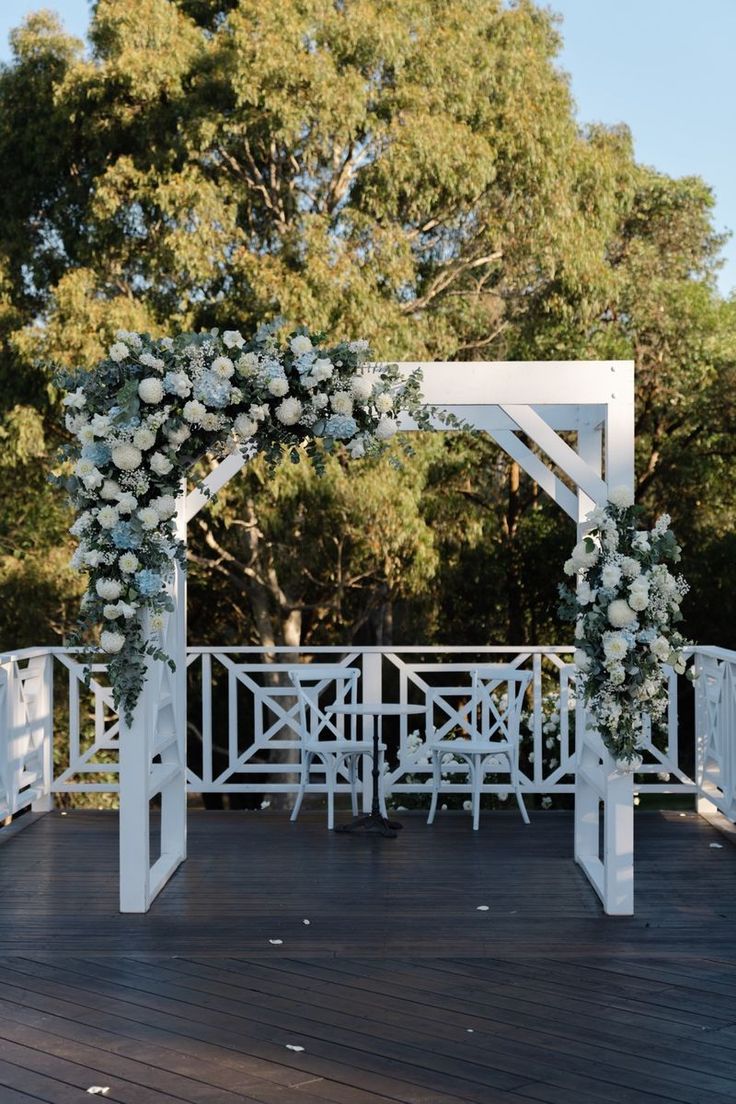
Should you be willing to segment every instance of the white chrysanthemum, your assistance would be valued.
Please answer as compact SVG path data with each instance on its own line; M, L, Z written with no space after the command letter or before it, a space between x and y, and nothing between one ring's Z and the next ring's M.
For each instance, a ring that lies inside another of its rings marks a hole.
M353 411L353 399L351 393L347 391L339 391L330 396L330 403L332 411L336 414L347 416L351 416Z
M628 652L628 644L626 638L622 632L608 632L603 634L603 649L606 660L619 662L624 659Z
M620 583L622 575L621 569L617 564L611 563L607 563L602 567L601 578L602 586L606 588L615 588Z
M239 437L246 440L250 438L257 432L258 426L258 422L254 419L249 418L246 414L241 414L235 419L234 428Z
M130 514L137 508L138 502L137 498L130 491L123 491L119 494L117 507L119 512L122 514Z
M173 495L161 495L151 503L152 508L155 509L161 519L167 519L175 515L177 511L177 502Z
M295 335L290 342L290 347L293 354L297 357L311 352L313 348L310 338L305 335Z
M150 615L149 624L150 629L155 632L159 632L163 630L165 622L165 618L163 614L159 612L155 612Z
M223 356L218 356L212 363L212 370L219 378L228 379L234 374L235 369L232 361L229 357Z
M624 484L613 489L609 496L609 501L615 506L619 508L625 508L634 505L634 496L632 490Z
M114 579L102 578L96 581L96 592L99 597L107 601L115 601L119 598L122 591L122 587L120 583Z
M122 610L118 604L106 604L103 608L103 615L106 620L114 620L118 618L122 615Z
M163 399L164 393L163 385L160 379L153 377L146 377L140 381L138 388L138 394L143 401L150 404L157 404Z
M277 419L284 425L292 425L297 423L302 415L303 409L302 403L296 398L290 397L284 399L276 409L275 414Z
M136 469L140 466L142 459L142 452L132 444L122 442L112 446L111 456L113 464L119 469L125 471L132 471Z
M664 663L668 660L672 650L669 642L666 637L661 635L650 642L650 649L657 659Z
M152 430L146 426L140 426L135 432L133 436L133 444L138 448L142 450L150 449L155 443L156 437Z
M109 504L99 509L97 516L97 521L101 528L110 530L119 522L119 514L117 509Z
M621 568L624 575L628 578L637 578L641 573L641 565L639 561L632 557L623 557L621 561Z
M200 419L200 424L203 429L208 432L214 432L221 428L223 423L221 416L211 412L205 412Z
M632 609L636 611L642 611L649 605L649 590L648 583L643 578L639 577L629 586L629 593L628 602Z
M185 404L183 411L183 418L192 424L196 424L201 423L202 418L206 413L206 406L197 400L191 400Z
M626 674L623 665L614 662L608 669L608 678L613 685L621 685L625 682Z
M357 375L351 381L351 390L353 397L359 401L366 401L371 397L373 389L372 381L368 377L361 375Z
M253 352L249 352L241 355L236 363L236 370L241 376L248 377L254 375L258 368L258 358L257 354Z
M118 558L118 565L121 571L126 574L130 574L138 570L140 566L140 562L137 556L132 551L126 551Z
M239 349L244 345L245 340L239 331L228 330L223 332L222 339L225 346L230 349L236 348Z
M163 454L159 452L154 452L150 458L150 466L154 473L162 476L170 473L173 467L172 462Z
M397 424L394 419L387 417L382 417L379 421L375 429L375 437L379 440L386 440L392 437L397 431Z
M119 341L110 346L108 352L110 359L117 363L120 362L128 357L130 351L127 345L121 341Z
M137 512L137 516L142 526L146 530L152 530L157 528L160 519L157 511L153 507L149 506L141 509Z
M95 439L94 431L89 423L85 423L79 427L77 434L79 442L83 445L88 445L93 443Z
M191 435L191 431L187 426L181 425L182 426L166 430L167 437L172 447L178 449Z
M274 377L269 381L268 388L269 392L276 397L283 397L289 392L289 384L285 377Z
M385 414L392 410L394 405L392 396L386 392L380 392L375 399L375 405L379 414Z
M119 632L104 630L100 636L100 645L103 651L109 654L116 654L120 652L125 643L125 635Z
M624 599L616 599L609 604L607 612L608 622L615 628L624 628L632 624L636 619L636 613Z

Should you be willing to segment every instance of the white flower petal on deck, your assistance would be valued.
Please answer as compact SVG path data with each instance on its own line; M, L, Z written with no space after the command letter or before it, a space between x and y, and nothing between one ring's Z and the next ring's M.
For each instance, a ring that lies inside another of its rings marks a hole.
M281 939L269 939L269 943L273 945L279 945L283 944L283 940Z
M477 906L476 911L489 911L490 906L484 905L480 905L482 906Z
M286 1044L286 1048L296 1052L303 1052L305 1048L303 1046L299 1045L290 1044Z

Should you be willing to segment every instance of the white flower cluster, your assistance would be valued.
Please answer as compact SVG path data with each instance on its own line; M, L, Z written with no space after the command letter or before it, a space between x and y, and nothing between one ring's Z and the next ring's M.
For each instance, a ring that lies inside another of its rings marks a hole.
M193 461L208 451L223 455L238 449L248 456L262 450L275 463L286 447L293 453L307 438L323 438L328 446L342 441L353 458L378 452L397 430L397 418L403 408L412 411L419 402L418 377L402 382L395 365L369 372L366 363L368 343L358 341L320 349L307 333L293 333L286 344L279 344L276 327L267 327L249 342L236 330L154 339L142 334L118 331L105 359L94 371L62 375L66 425L77 443L66 452L72 463L71 492L78 516L71 532L80 539L72 564L91 573L83 608L83 626L102 624L100 647L118 661L110 666L115 697L130 712L141 686L142 647L137 611L148 608L156 627L171 604L166 593L176 556L183 562L183 548L173 525L183 477Z
M660 517L650 532L636 528L636 510L628 491L614 491L608 506L594 510L587 519L592 527L587 536L576 545L564 568L566 575L577 576L577 589L561 586L562 616L575 621L576 661L588 707L608 748L619 758L631 762L636 758L642 743L642 714L648 714L657 725L665 718L668 702L668 667L680 674L685 672L684 641L673 625L681 619L680 604L689 587L682 577L672 575L665 561L678 562L680 550L670 529L668 515Z

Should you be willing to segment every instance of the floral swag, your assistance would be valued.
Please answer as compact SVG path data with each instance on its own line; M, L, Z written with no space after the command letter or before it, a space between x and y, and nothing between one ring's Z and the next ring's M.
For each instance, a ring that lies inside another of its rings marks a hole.
M669 526L669 515L660 516L651 531L637 529L636 520L642 509L635 506L627 489L613 491L610 503L589 513L590 532L576 545L564 568L567 576L577 576L577 589L562 583L560 616L575 623L576 664L583 697L604 743L615 758L634 768L639 760L644 737L642 716L649 715L655 728L662 727L668 706L668 667L680 674L686 671L685 640L673 627L681 618L680 605L689 588L683 577L671 574L666 563L678 563L681 551Z
M70 530L80 541L71 563L90 575L75 639L84 640L100 625L99 646L108 656L114 703L129 722L145 680L145 655L174 665L157 642L166 612L174 608L168 589L176 560L185 567L185 548L176 531L177 502L187 470L206 453L221 457L238 450L249 459L261 451L273 465L286 454L296 463L304 454L319 467L324 453L342 442L353 459L379 454L397 430L399 414L407 412L421 428L428 428L435 412L422 404L419 371L402 380L396 364L368 370L369 344L361 340L324 347L324 337L299 330L282 339L282 323L273 323L247 341L237 330L157 338L120 330L106 357L92 371L61 372L57 379L65 391L66 425L75 440L61 452L67 474L56 479L67 488L78 517ZM152 638L144 639L141 615L147 611Z

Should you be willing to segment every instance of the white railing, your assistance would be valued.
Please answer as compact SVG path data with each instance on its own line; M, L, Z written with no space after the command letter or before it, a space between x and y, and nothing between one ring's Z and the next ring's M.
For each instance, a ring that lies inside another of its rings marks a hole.
M697 753L696 776L700 798L698 808L704 813L713 811L713 807L731 820L736 822L736 652L716 647L699 647L693 651L696 676L695 685L695 737Z
M195 646L188 648L188 787L194 793L295 793L295 768L299 750L298 709L286 671L295 663L318 658L361 668L361 697L424 705L431 686L446 683L450 673L462 683L473 666L490 662L508 663L533 673L524 721L521 753L522 789L527 794L573 794L576 753L575 680L571 648L427 646L380 648L317 647L309 649L222 648ZM94 666L89 687L84 685L82 664L73 649L40 648L0 656L0 817L6 818L26 808L47 809L52 795L117 792L119 729L103 664ZM672 674L667 731L649 739L634 787L640 793L699 793L736 820L736 653L707 647L693 649L699 677L695 684L693 718L689 717L692 695L683 697L678 721L678 690L685 683ZM398 805L406 795L430 792L430 769L423 750L424 723L421 717L385 722L390 756L386 784ZM503 793L508 784L488 782L483 792ZM458 780L447 792L464 788Z

